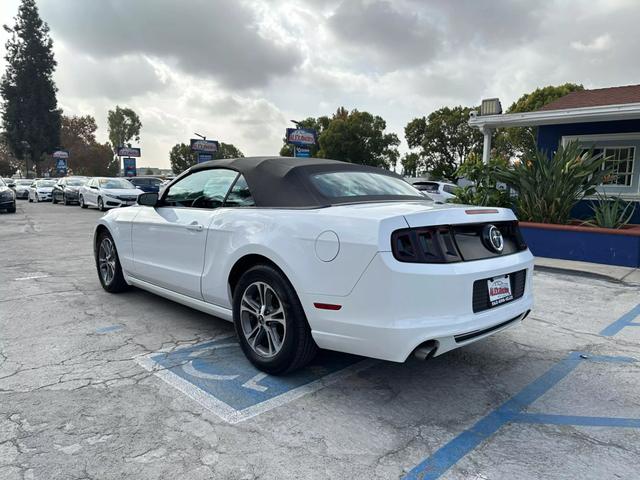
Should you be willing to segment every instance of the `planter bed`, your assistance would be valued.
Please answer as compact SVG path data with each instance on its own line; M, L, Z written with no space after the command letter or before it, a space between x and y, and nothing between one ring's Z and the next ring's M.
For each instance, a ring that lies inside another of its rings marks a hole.
M632 267L640 268L640 226L632 225L622 229L611 229L574 225L565 225L524 222L520 222L521 231L532 253L537 256Z

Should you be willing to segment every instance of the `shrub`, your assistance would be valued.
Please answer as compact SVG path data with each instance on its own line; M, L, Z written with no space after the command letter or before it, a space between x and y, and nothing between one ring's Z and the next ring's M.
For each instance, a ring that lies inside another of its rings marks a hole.
M605 194L597 194L597 203L592 201L590 206L594 215L590 220L583 223L586 225L607 228L618 229L628 224L634 214L635 208L635 203L624 201L620 196L610 197Z
M569 223L571 209L586 195L592 195L610 172L603 169L604 159L601 155L593 156L590 151L586 151L575 142L571 142L565 147L560 146L555 154L550 159L544 151L537 151L524 157L522 161L508 168L502 168L498 173L497 177L517 191L516 208L520 219L526 221L561 224Z
M450 200L450 202L471 205L501 207L511 207L511 200L509 194L505 189L498 188L497 183L497 172L506 166L506 161L499 159L491 159L489 164L484 164L482 160L478 155L470 154L458 169L455 176L466 178L475 184L462 187L458 187L454 192L457 198Z

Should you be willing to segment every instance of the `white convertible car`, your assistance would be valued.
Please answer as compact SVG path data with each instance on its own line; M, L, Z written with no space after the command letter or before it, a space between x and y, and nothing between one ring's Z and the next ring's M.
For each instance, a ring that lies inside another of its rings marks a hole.
M330 160L266 157L211 161L194 166L172 181L160 195L153 193L140 194L137 206L112 210L99 220L95 233L94 248L99 280L108 292L118 292L133 285L234 323L243 351L255 366L271 374L290 372L311 360L318 347L399 362L405 361L411 353L423 359L468 344L520 322L532 308L532 256L523 241L514 213L504 209L433 204L396 174L384 170Z

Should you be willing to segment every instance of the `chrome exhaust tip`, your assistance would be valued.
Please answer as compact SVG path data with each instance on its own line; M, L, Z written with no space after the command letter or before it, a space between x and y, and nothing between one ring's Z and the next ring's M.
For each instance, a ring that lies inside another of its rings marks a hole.
M418 347L414 350L414 355L418 360L425 361L434 356L437 350L438 346L438 342L434 340L430 340L425 342Z

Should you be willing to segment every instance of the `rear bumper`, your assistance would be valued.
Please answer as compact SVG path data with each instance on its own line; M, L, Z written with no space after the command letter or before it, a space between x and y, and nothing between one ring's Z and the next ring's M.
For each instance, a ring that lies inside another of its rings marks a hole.
M520 322L533 305L532 288L533 258L529 250L515 254L484 260L443 265L409 264L396 261L390 252L378 253L349 295L343 297L333 296L301 295L314 338L320 347L392 361L404 361L416 348L426 341L435 340L438 344L437 355L484 338ZM526 269L525 289L522 297L491 309L476 313L472 309L473 283L478 280L515 272ZM313 303L341 304L340 310L334 311L317 309Z

